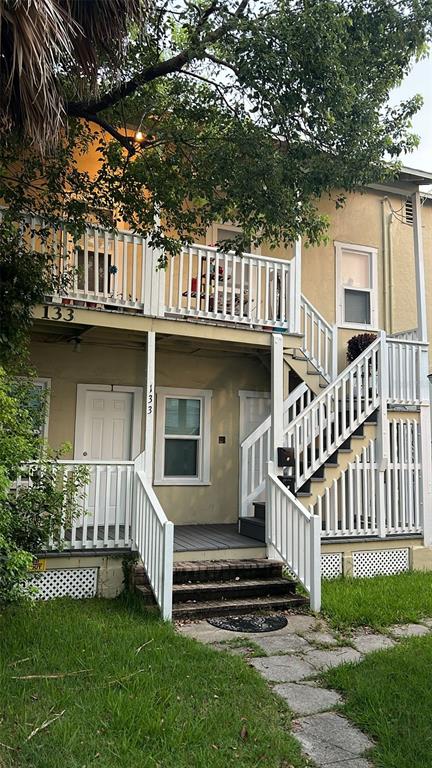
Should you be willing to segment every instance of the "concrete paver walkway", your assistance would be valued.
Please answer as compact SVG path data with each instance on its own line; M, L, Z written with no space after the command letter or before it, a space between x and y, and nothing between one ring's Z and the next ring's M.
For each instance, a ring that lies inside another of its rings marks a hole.
M373 745L369 738L340 714L332 710L344 701L337 692L320 687L316 679L322 671L346 663L357 663L368 653L389 648L408 637L420 636L432 633L432 618L418 624L397 625L389 628L384 635L358 629L347 639L342 640L323 620L304 614L290 614L286 628L270 633L243 633L217 629L204 621L179 626L177 631L204 643L213 644L215 648L245 654L245 648L223 645L229 641L241 638L246 646L250 641L252 650L261 649L263 655L249 658L249 662L269 683L277 694L287 702L295 717L292 724L294 734L300 742L304 753L320 768L373 768L366 755Z

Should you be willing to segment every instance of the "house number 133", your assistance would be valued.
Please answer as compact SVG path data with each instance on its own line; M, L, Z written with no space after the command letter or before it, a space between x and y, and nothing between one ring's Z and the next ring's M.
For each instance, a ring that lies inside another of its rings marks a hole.
M57 306L49 305L45 305L43 313L43 319L52 320L62 320L68 322L72 321L74 318L74 309L70 307Z

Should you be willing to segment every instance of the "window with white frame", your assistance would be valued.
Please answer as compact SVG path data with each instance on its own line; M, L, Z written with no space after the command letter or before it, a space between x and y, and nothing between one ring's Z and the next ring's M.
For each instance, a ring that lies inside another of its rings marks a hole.
M156 390L157 396L155 473L154 482L158 484L173 485L187 485L208 484L210 480L210 432L211 400L212 392L208 390L201 390L158 387Z
M378 319L377 306L377 248L336 242L336 272L337 294L337 324L352 327L361 327L376 328Z

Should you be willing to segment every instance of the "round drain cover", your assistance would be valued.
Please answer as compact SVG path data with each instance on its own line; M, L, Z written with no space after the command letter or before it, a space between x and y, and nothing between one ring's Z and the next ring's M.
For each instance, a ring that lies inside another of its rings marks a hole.
M262 633L275 631L281 629L287 625L288 621L285 616L275 615L266 616L250 615L238 616L218 617L207 620L209 624L218 628L233 631L249 633Z

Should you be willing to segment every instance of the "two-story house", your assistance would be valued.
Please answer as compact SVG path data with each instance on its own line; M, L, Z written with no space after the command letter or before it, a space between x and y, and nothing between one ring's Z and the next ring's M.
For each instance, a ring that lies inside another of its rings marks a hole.
M295 597L280 580L280 568L265 570L265 558L279 561L307 588L313 609L320 606L320 579L345 573L359 576L432 566L432 526L428 332L432 313L426 311L432 283L432 198L418 189L432 183L432 174L404 168L393 183L375 185L348 195L345 207L337 210L329 200L319 205L331 217L327 244L305 249L299 241L290 249L239 254L218 252L212 243L232 237L235 225L215 222L204 242L185 249L162 270L157 268L158 256L143 238L123 229L115 235L90 227L78 243L62 239L62 255L75 270L74 285L35 309L31 351L41 387L50 388L45 436L54 447L68 440L74 448L62 467L69 473L78 462L89 464L92 476L82 502L82 515L66 533L66 546L60 554L52 541L41 583L42 594L115 594L121 587L124 553L135 551L144 568L136 578L147 581L165 617L192 615L288 606ZM348 339L362 333L375 334L373 342L349 365L346 356ZM201 593L204 608L193 583L219 579ZM268 581L258 585L259 566Z

